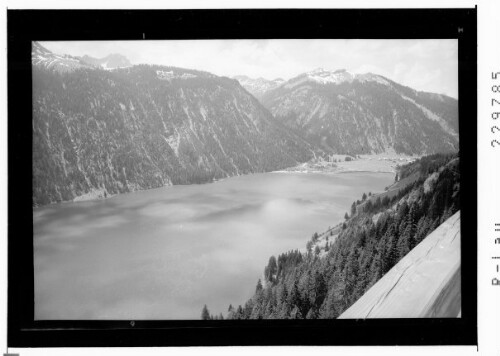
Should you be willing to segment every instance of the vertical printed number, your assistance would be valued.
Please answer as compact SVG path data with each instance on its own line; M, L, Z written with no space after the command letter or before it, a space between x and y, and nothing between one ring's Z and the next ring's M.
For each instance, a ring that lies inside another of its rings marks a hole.
M492 93L500 93L500 84L494 84L491 88ZM496 120L500 117L500 112L492 112L490 117L494 120ZM492 80L496 80L500 79L500 72L492 72ZM500 146L500 142L498 140L494 139L491 142L491 146L494 148ZM492 134L494 134L500 132L500 130L498 126L492 126L491 129ZM494 106L495 104L500 105L500 101L494 98L491 98L491 106Z

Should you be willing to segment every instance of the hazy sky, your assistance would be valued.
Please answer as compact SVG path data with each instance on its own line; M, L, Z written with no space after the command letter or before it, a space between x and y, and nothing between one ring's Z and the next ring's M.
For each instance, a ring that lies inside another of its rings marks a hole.
M147 63L168 65L203 70L222 76L247 75L254 78L261 77L272 79L279 77L288 79L319 67L332 70L345 69L357 73L371 72L385 76L395 81L415 89L444 94L458 98L458 40L196 40L168 41L121 41L77 42L41 42L42 45L56 53L81 56L85 54L99 58L111 53L119 53L127 57L132 64Z

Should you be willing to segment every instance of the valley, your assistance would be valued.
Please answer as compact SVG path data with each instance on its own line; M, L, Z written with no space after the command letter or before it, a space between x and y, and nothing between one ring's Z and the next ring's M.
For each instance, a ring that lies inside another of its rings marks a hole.
M97 58L54 54L35 41L32 54L33 72L33 207L66 201L91 199L171 185L207 183L233 176L290 169L303 172L313 163L313 170L353 170L377 170L388 171L391 167L376 168L378 158L359 161L346 167L342 164L319 168L318 161L329 161L333 155L348 156L390 155L396 159L439 152L451 152L457 149L458 135L457 101L445 96L416 91L371 73L354 75L346 71L315 70L290 79L269 81L260 77L255 83L250 77L238 76L234 79L196 70L156 65L131 65L127 59L118 55Z
M136 63L118 52L57 54L35 41L32 45L32 199L34 232L35 312L36 320L191 319L201 319L322 319L371 317L365 312L391 291L410 264L427 265L425 247L444 240L455 258L460 249L446 231L451 220L454 235L460 236L460 193L458 100L445 95L413 89L376 73L316 68L285 77L232 75L162 64ZM455 314L460 303L460 287L457 283L460 260L443 258L446 252L430 250L452 272L435 279L427 295L438 296L422 307L417 317L439 317L442 313ZM392 300L381 307L384 312L396 305L401 316L409 305ZM157 54L176 55L157 46ZM433 264L423 272L416 268L412 275L426 274ZM407 290L395 290L393 295L402 296ZM236 44L222 46L227 52Z

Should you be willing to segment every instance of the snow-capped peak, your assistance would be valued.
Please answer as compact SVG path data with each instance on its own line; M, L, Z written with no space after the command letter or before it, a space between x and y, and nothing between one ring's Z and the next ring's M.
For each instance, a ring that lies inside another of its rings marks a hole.
M314 70L305 74L307 78L311 80L322 84L326 84L331 83L338 84L346 81L351 83L355 76L355 75L345 69L333 71L325 70L322 68L318 68Z

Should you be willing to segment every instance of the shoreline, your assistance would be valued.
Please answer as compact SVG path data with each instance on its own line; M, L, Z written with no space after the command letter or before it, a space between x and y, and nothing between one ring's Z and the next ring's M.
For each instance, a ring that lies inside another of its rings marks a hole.
M400 163L405 164L418 158L419 157L403 156L369 155L348 161L334 162L320 162L325 169L309 168L312 164L318 164L310 161L298 164L298 165L275 171L261 172L257 172L240 175L234 175L202 183L182 184L168 184L158 187L133 190L128 192L123 193L111 194L103 189L99 189L77 196L72 200L65 200L42 205L32 205L33 210L45 207L62 204L102 201L121 195L134 193L149 190L177 186L202 185L220 182L231 178L262 173L295 173L306 174L310 173L319 174L335 174L358 173L388 173L397 174L396 165ZM106 192L106 197L103 196Z

